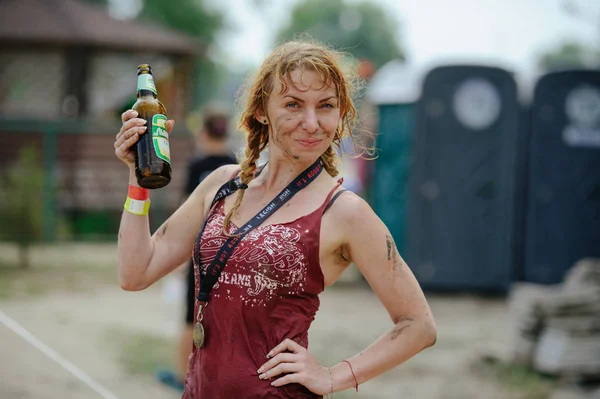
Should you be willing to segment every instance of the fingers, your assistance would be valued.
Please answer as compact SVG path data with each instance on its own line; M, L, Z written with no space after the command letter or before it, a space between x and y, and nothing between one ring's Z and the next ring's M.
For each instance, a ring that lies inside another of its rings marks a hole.
M136 137L142 134L146 131L146 126L135 125L118 134L114 146L116 148L121 146L124 142L128 142L132 137Z
M124 123L128 120L132 118L134 118L138 116L138 113L135 111L131 109L125 111L121 116L122 123Z
M273 368L260 374L259 377L261 379L267 379L275 377L283 373L295 373L300 372L303 368L302 364L293 362L291 363L283 363L279 364Z
M260 374L264 373L269 370L275 367L281 363L292 363L297 361L298 356L294 354L290 353L283 353L279 354L269 361L264 364L256 371Z
M289 374L276 380L271 383L272 386L281 386L292 383L298 383L302 384L303 383L303 379L301 374L299 373L295 373L293 374Z
M308 350L296 342L290 339L285 339L268 353L267 357L271 358L258 369L258 376L261 380L276 379L270 383L273 386L281 386L292 383L297 383L303 385L312 392L322 395L333 391L331 375L330 369L320 366L317 360L312 356Z
M294 341L288 338L287 338L267 354L267 358L271 358L285 351L289 351L293 353L299 353L307 350L301 346Z
M175 123L175 121L173 120L168 120L166 123L166 128L168 133L170 134L172 130Z
M272 358L258 369L259 379L269 379L277 376L283 373L296 373L283 378L279 380L282 385L291 382L297 382L298 375L304 368L305 358L303 355L307 350L292 340L286 339L272 350L266 357Z
M138 140L140 135L144 133L147 129L145 125L146 124L146 120L140 118L136 118L137 112L130 110L122 114L123 124L119 132L116 136L116 139L114 144L115 154L119 159L126 160L131 148Z
M121 136L129 130L136 127L145 127L146 125L146 121L145 119L137 118L132 118L123 123L123 124L116 138L118 140L120 136ZM145 129L142 130L145 131Z
M136 131L135 129L131 129L131 130L121 136L115 143L115 148L117 148L126 147L123 149L127 150L132 144L136 142L139 137L141 133L141 131ZM125 144L125 146L122 145Z
M131 147L138 139L140 134L143 134L147 129L145 125L147 120L135 117L137 111L129 110L122 114L122 120L124 121L114 143L115 153L116 156L121 159L125 159Z
M126 158L128 153L130 149L137 141L139 137L139 133L133 133L129 138L125 140L121 140L121 144L117 145L117 143L115 143L115 154L118 158L122 159Z

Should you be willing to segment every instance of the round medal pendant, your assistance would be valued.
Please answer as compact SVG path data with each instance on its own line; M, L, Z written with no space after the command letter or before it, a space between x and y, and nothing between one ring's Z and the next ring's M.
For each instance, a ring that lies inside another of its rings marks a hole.
M203 326L200 322L196 322L193 329L193 339L194 343L197 348L202 348L204 344L205 338L205 331Z

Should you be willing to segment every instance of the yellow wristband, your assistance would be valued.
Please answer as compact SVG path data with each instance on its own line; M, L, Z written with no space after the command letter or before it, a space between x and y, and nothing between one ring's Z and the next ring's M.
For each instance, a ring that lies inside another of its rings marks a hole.
M127 197L126 201L124 205L124 209L129 213L139 216L143 216L148 215L149 211L150 203L149 199L143 201L141 200L137 200Z

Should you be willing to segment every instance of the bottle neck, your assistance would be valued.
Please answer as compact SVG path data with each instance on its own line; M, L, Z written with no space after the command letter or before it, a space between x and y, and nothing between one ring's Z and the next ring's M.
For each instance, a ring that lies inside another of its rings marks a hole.
M155 99L157 98L157 94L150 90L146 89L139 89L137 93L137 98L148 97L152 97Z
M138 91L137 98L143 97L150 96L157 98L157 93L154 81L152 75L147 73L143 73L138 75L138 79L137 86Z

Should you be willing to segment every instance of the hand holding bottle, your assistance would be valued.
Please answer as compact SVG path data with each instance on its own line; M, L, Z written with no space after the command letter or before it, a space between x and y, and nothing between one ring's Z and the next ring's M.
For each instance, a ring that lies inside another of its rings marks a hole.
M131 169L135 168L135 143L139 140L139 136L146 132L146 120L137 117L138 115L136 111L130 109L126 111L121 115L122 125L118 133L114 144L115 150L115 155ZM174 120L168 120L166 123L166 131L170 134L174 125Z
M166 186L171 181L171 161L169 136L174 122L167 119L167 111L163 104L159 101L151 67L147 64L141 64L137 70L137 99L131 110L125 112L122 116L123 124L116 138L115 151L117 157L127 164L135 175L135 179L140 187L148 189L156 189Z

